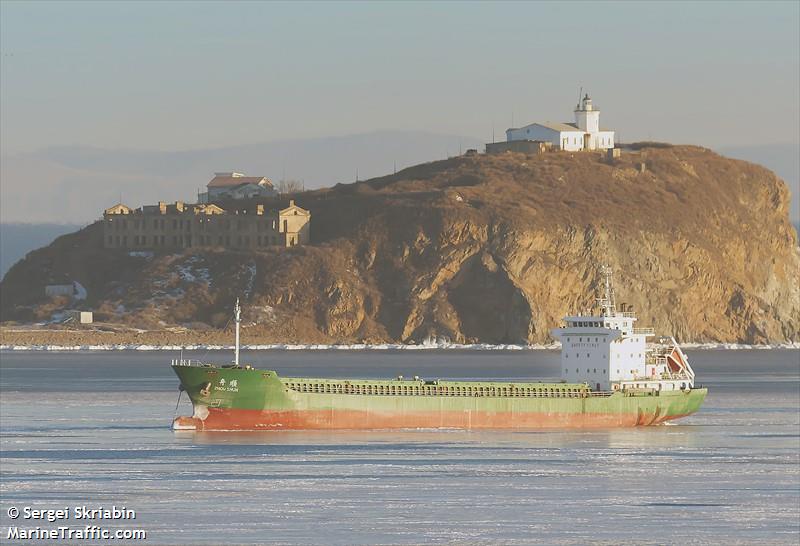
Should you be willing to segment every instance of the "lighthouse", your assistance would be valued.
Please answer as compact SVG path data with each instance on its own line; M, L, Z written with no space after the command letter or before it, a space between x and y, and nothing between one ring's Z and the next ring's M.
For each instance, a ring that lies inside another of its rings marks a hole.
M596 133L600 132L599 123L599 117L600 111L593 108L592 101L587 92L576 107L574 113L576 126L586 133Z
M587 92L579 101L574 110L574 122L563 123L546 121L533 123L519 128L509 128L506 132L507 142L522 141L532 141L549 142L554 148L565 151L602 150L614 148L614 131L606 129L601 129L599 121L600 111L593 104Z

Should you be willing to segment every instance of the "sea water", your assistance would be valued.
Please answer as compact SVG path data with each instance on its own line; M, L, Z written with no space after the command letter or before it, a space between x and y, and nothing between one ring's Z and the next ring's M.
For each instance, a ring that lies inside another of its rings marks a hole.
M630 543L798 543L800 539L800 351L792 350L697 350L688 352L700 383L710 388L706 402L697 414L665 426L593 431L479 432L426 430L354 432L175 433L170 428L178 396L177 383L168 363L179 354L130 352L0 353L0 543L22 543L7 539L9 528L102 527L109 530L146 530L144 544L234 544L271 543L360 544L477 543L517 544ZM243 353L243 361L290 376L391 378L401 374L407 377L477 379L558 379L559 357L556 351L431 351L268 351ZM112 508L134 509L136 519L46 521L9 517L9 509ZM222 362L231 356L223 352L194 352L182 357ZM177 413L189 415L192 407L183 398Z

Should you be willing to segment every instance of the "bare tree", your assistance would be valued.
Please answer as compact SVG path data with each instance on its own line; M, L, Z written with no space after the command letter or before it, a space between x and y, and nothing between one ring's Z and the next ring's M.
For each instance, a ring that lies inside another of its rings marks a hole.
M278 184L278 189L279 193L284 194L288 194L299 193L304 191L304 184L302 181L294 179L281 179Z

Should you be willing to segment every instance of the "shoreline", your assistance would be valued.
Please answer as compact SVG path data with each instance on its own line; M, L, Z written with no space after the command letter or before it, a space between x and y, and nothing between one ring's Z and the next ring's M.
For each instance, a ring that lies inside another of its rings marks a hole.
M241 350L246 351L404 351L429 350L466 351L555 351L561 349L559 343L545 345L497 344L461 344L440 341L431 343L413 344L292 344L286 343L264 344L246 344L241 346ZM22 345L0 344L0 351L9 352L94 352L121 351L234 351L233 345L207 345L197 344L175 345L125 344L91 345L52 345L38 344ZM765 344L758 345L733 343L680 343L682 349L705 350L800 350L800 342Z

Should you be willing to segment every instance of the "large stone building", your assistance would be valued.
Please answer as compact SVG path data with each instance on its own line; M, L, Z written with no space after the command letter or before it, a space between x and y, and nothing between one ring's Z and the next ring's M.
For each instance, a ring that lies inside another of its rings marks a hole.
M508 142L517 141L538 141L548 143L554 148L567 151L594 150L602 150L614 148L614 131L601 129L599 123L599 117L600 111L594 108L590 97L586 94L574 110L575 123L543 122L533 123L520 128L509 128L506 132Z
M170 250L194 247L215 247L240 250L253 250L274 246L289 247L310 242L310 212L296 205L291 199L288 206L279 210L265 210L264 205L255 203L225 204L225 208L215 204L186 204L179 202L172 204L162 203L133 210L122 203L103 211L103 239L105 248L122 248L132 250Z

